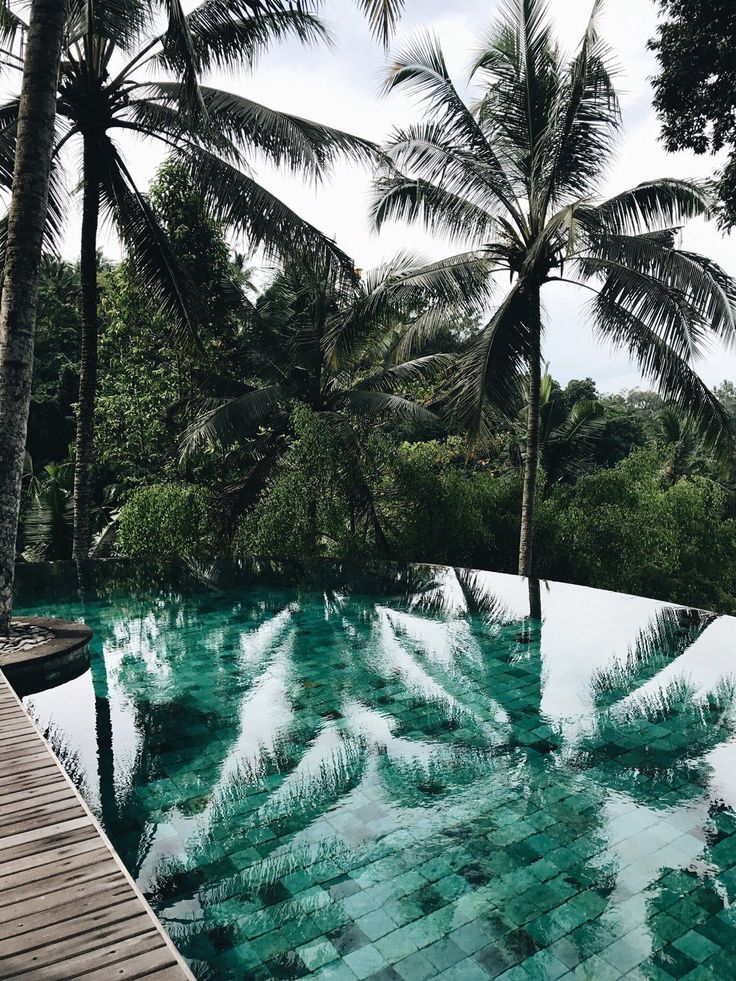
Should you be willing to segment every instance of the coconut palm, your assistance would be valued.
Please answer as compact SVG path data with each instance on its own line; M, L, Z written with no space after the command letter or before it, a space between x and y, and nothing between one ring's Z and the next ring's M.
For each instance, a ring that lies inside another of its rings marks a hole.
M128 132L157 144L188 169L215 217L246 237L253 248L263 244L274 253L304 249L326 253L333 262L350 266L340 250L253 179L246 158L254 150L273 162L319 180L339 152L364 159L373 151L369 143L316 123L270 109L251 100L199 83L209 71L251 69L272 42L291 37L310 43L327 37L316 15L319 0L204 0L185 16L178 0L72 0L69 6L56 103L57 112L50 203L50 227L58 229L65 207L61 178L66 163L73 174L82 160L81 306L82 338L76 446L74 553L80 559L89 552L98 323L97 264L98 225L102 216L110 217L145 288L162 309L176 337L192 340L196 335L187 280L164 231L132 174L114 137ZM9 181L18 117L17 98L0 107L0 176ZM5 31L1 61L8 69L22 68L22 21L13 14L12 28ZM369 10L378 26L380 11L371 3ZM160 12L168 15L168 25L161 31ZM390 19L392 4L383 15ZM79 157L69 154L76 147Z
M0 165L13 192L6 234L6 253L0 313L0 635L9 633L12 606L15 555L27 426L31 395L33 346L43 235L47 212L55 111L55 88L61 49L65 5L58 0L33 0L26 58L23 68L22 92L17 102L18 130L12 153ZM4 2L0 7L0 45L16 34L17 24Z
M732 446L733 427L724 409L691 366L708 339L734 340L736 289L731 279L712 261L676 247L678 228L689 219L710 214L710 199L703 186L678 179L653 180L603 200L600 190L622 125L608 49L597 31L598 1L577 54L568 62L553 39L544 0L505 0L500 21L484 41L475 59L472 78L481 86L479 99L469 108L454 87L438 39L423 34L397 53L388 72L386 90L404 89L418 95L426 111L426 121L395 132L387 149L394 166L378 181L372 215L379 226L391 219L415 221L460 240L471 249L450 261L488 264L497 289L508 282L487 322L459 364L449 408L453 421L475 440L489 437L490 403L508 403L522 373L530 377L519 572L531 574L534 501L539 457L541 346L545 323L541 296L558 283L573 283L591 294L588 316L597 335L628 353L669 402L697 423L709 442L724 451Z
M562 393L546 369L540 382L540 430L539 437L540 459L544 475L542 492L545 496L556 482L573 479L586 469L592 459L596 438L601 434L604 421L604 409L600 402L582 398L569 407ZM498 440L515 469L522 467L528 420L528 386L522 404L511 418L503 418L501 435Z
M389 417L437 426L439 420L430 409L406 395L417 382L430 381L449 369L452 358L442 353L423 354L421 348L427 337L446 323L467 291L482 288L477 269L421 266L416 257L405 252L357 281L330 265L303 258L293 260L278 273L253 313L252 377L226 394L217 390L220 379L210 379L210 396L201 402L202 411L184 434L182 446L185 457L210 444L230 449L230 463L245 468L245 477L229 489L238 512L258 494L287 450L292 429L292 408L300 403L309 407L344 449L344 462L350 465L354 493L374 532L380 550L388 548L363 471L364 447L349 418L360 417L372 424Z

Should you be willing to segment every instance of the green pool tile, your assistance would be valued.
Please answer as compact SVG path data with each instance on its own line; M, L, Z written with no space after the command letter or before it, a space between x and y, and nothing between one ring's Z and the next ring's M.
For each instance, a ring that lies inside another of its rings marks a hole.
M438 973L443 971L451 967L460 961L465 959L465 952L451 939L447 937L438 940L422 950L424 955L436 969Z
M389 915L382 910L376 910L358 919L356 923L371 941L377 940L396 929L396 925Z
M625 974L637 967L649 958L652 951L652 942L649 932L645 927L630 932L606 947L600 955L611 965Z
M561 961L550 949L540 951L523 961L521 965L531 981L556 981L567 974L569 970L566 964Z
M680 950L697 963L701 964L711 956L719 952L720 948L710 940L696 930L691 930L673 941L673 946ZM736 957L736 950L733 955Z
M626 699L657 680L696 641L704 665L711 622L700 615L630 598L596 595L597 608L570 586L564 630L535 625L531 644L524 643L524 613L512 613L518 581L488 578L508 599L454 612L433 603L444 591L431 570L428 586L408 587L412 574L333 589L324 582L235 578L220 590L157 576L131 589L104 567L99 594L55 584L54 612L89 621L94 631L91 674L84 689L63 687L29 703L42 729L53 728L63 746L73 747L81 787L108 789L101 819L124 860L139 868L154 908L202 977L215 981L306 976L413 981L593 977L723 979L736 957L736 914L724 909L721 891L736 894L736 813L711 790L707 755L715 748L736 765L732 726L693 711L687 696L671 693L665 709ZM95 727L80 728L74 720L94 718L93 685L109 704L116 732L116 752L95 742ZM582 629L592 631L585 659L570 660L565 645ZM609 604L613 629L599 645L594 612ZM543 610L554 619L557 586L543 593ZM42 593L19 611L44 612ZM548 683L557 685L553 701L544 700ZM700 661L688 659L696 686Z
M375 942L377 948L387 960L392 963L400 960L417 951L418 946L405 926L386 935Z
M488 973L481 968L474 960L467 958L438 974L429 975L435 977L440 981L487 981L488 977Z
M619 981L617 980L625 975L606 961L599 955L595 955L582 962L573 970L572 975L578 981Z
M310 971L314 971L338 959L339 955L336 949L328 939L322 937L313 941L298 948L297 952L306 966Z
M369 944L344 955L343 960L345 964L355 975L358 979L364 979L386 967L386 960L379 950L374 946Z
M427 981L432 978L436 977L436 971L434 967L421 952L415 952L394 964L394 968L399 975L406 981Z
M490 931L485 928L482 920L477 920L466 924L453 931L449 936L459 948L469 955L484 947L493 939Z

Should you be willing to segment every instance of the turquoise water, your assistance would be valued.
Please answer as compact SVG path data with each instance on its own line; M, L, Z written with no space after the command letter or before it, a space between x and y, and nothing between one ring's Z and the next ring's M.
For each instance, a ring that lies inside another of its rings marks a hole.
M339 566L216 568L157 574L101 563L78 582L72 570L25 569L20 576L20 610L84 619L95 631L90 672L25 701L198 978L458 979L513 978L732 978L736 951L736 759L734 700L736 621L640 599L483 573L421 568L354 572Z

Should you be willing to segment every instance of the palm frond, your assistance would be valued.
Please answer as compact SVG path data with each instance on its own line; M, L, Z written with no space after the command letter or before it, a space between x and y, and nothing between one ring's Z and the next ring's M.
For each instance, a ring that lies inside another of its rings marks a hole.
M174 152L175 157L185 164L213 215L227 227L246 235L252 248L263 246L271 257L287 258L299 252L314 256L354 276L354 263L335 243L250 177L209 151L198 147L186 147Z
M368 18L372 30L375 35L387 48L402 12L404 5L404 0L358 0L359 6Z
M121 239L125 244L139 279L172 327L173 336L181 342L198 346L198 335L191 311L195 307L189 294L190 286L188 277L150 204L136 187L122 159L109 139L99 145L101 178L100 182L101 200L115 224Z
M239 66L251 69L274 42L294 38L303 43L326 42L330 38L326 30L315 14L320 3L307 0L204 0L187 17L200 71L232 70Z
M707 186L690 181L667 178L643 183L610 198L597 205L583 205L575 211L576 218L586 229L590 236L610 234L634 235L650 232L656 228L673 228L695 218L708 216L711 212L711 197Z
M470 110L459 95L450 76L439 39L429 31L415 36L402 48L397 51L387 70L384 88L387 93L401 87L417 95L433 119L441 121L443 129L449 139L463 147L469 152L482 156L488 171L493 173L500 186L504 186L509 199L513 199L513 190L506 177L501 163Z
M732 459L736 446L736 434L733 423L727 410L688 363L687 359L656 332L646 321L602 292L590 302L590 314L598 334L619 349L625 350L634 360L645 377L656 385L660 395L697 428L707 446L723 459Z
M198 114L205 109L199 85L197 54L187 19L180 0L162 0L168 17L168 28L163 37L163 58L169 67L173 68L181 80L177 87L184 96L184 102L193 113Z
M650 281L679 301L681 309L687 310L695 323L701 322L712 333L728 344L733 344L736 337L736 282L717 264L700 255L674 248L668 240L662 241L660 232L652 235L628 236L610 235L591 250L590 254L575 263L586 276L600 275L602 271L615 275L625 270Z
M429 409L409 399L388 392L355 389L341 392L335 398L335 405L361 416L372 418L383 415L426 425L437 425L439 421L438 416Z
M610 49L599 36L598 23L602 0L596 0L583 41L561 84L545 151L548 158L545 175L547 187L543 212L551 202L567 196L583 197L604 178L621 125L620 107L613 83L613 72Z
M517 280L487 324L476 336L458 361L447 402L447 414L453 427L481 443L490 435L490 406L511 411L517 400L522 377L530 356L532 331L536 328L530 317L523 281Z
M401 172L419 177L431 184L439 185L444 190L462 197L492 214L509 208L510 203L516 211L517 203L512 201L506 176L495 161L488 162L486 155L465 144L458 145L455 136L446 120L433 119L396 130L391 135L386 152L391 161Z
M446 375L454 363L454 357L446 354L432 354L386 367L367 375L351 391L371 391L392 393L418 382L431 383Z
M552 39L548 15L548 4L539 0L506 0L501 6L501 19L480 50L473 66L473 75L481 75L487 89L477 108L478 119L489 141L499 148L499 153L507 160L522 183L532 211L539 212L546 187L544 182L545 148L561 85L559 54Z
M260 427L268 422L284 398L284 390L278 384L268 387L251 391L237 398L220 402L210 408L192 422L183 435L180 446L182 457L186 458L205 445L216 444L226 447L256 433Z
M6 1L0 4L0 44L7 49L12 49L18 39L29 28L24 20L10 8Z
M257 150L276 166L286 166L292 171L319 178L328 173L335 160L341 156L360 161L367 162L380 156L378 148L369 141L328 126L275 110L236 94L208 87L201 87L200 91L206 113L218 136L243 150ZM148 98L157 98L170 105L176 114L177 84L164 82L151 84L147 89Z
M381 177L375 182L373 198L370 207L370 218L379 230L389 221L420 222L432 233L446 234L449 238L468 241L480 248L483 243L494 239L496 226L494 216L465 198L422 179L413 179L394 172Z
M417 255L409 252L400 253L368 274L365 283L365 292L352 303L348 312L334 319L325 339L325 345L328 356L352 357L357 345L366 340L376 328L382 333L384 353L398 343L399 335L403 335L409 324L416 324L419 315L433 313L433 318L426 316L413 332L409 348L423 335L427 337L433 326L440 320L445 324L453 314L485 305L491 298L495 285L491 274L495 268L491 258L481 250L462 254L434 263L423 263ZM391 343L389 328L393 322L396 326L397 336Z

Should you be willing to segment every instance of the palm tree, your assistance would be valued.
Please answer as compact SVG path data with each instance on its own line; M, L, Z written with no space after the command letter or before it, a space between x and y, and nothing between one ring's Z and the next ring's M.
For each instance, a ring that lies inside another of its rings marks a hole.
M9 633L12 608L15 554L28 417L30 407L35 320L43 237L47 211L55 112L55 89L61 49L65 5L58 0L33 0L20 97L17 101L16 132L12 156L2 162L5 177L13 190L6 232L5 257L0 314L0 635ZM3 3L0 9L0 42L4 44L18 33L18 24Z
M509 403L521 375L528 371L530 384L518 572L531 575L534 507L540 439L541 346L544 324L542 293L554 284L571 282L592 294L588 313L597 335L629 354L672 404L698 424L710 443L720 449L732 446L733 426L725 410L691 367L707 338L734 340L735 284L714 262L676 247L678 228L691 218L710 215L710 198L703 186L670 178L650 181L602 201L600 190L622 124L607 47L597 32L598 1L577 54L568 63L553 40L543 0L505 0L500 23L483 42L471 76L481 87L480 99L468 108L453 85L438 39L422 35L398 53L388 72L386 90L405 88L421 97L428 120L396 132L386 150L394 166L378 182L372 215L379 226L391 218L419 221L472 247L451 262L486 263L498 291L504 272L511 281L458 367L449 410L454 422L475 440L489 437L490 403Z
M262 489L287 450L292 429L292 409L300 403L309 407L344 449L344 460L350 462L356 496L374 531L379 548L385 552L387 544L374 507L368 483L363 474L364 447L349 419L360 416L371 424L387 418L437 426L439 420L431 410L405 395L415 382L430 381L449 369L452 358L443 353L422 354L422 345L445 326L465 293L482 288L476 269L421 266L412 254L401 254L362 279L340 273L334 266L305 258L292 261L279 272L253 312L252 377L233 389L232 381L210 378L210 396L200 402L201 412L184 434L182 446L185 457L210 444L230 450L229 462L245 468L245 477L229 488L234 513L239 513Z
M542 492L545 496L557 482L575 479L591 462L596 438L601 434L604 417L603 406L597 400L581 399L570 406L546 369L540 382L540 420L539 443L540 459L544 475ZM522 404L511 418L502 419L503 430L500 439L506 450L515 469L522 468L527 432L529 399L527 386Z
M63 159L75 174L79 162L68 154L78 144L82 163L81 304L82 336L76 446L74 555L86 558L91 540L92 469L98 333L97 250L99 219L106 214L112 221L145 288L166 315L176 337L197 343L187 279L145 195L139 190L114 137L128 132L158 144L189 171L216 218L247 238L252 248L264 244L274 253L304 249L320 252L348 268L346 255L251 177L246 158L251 151L261 152L268 160L319 180L340 152L363 160L374 152L371 144L325 126L270 109L252 100L200 84L205 73L221 69L252 68L271 42L293 36L306 43L324 40L327 34L315 14L319 0L204 0L185 16L178 0L72 0L66 20L64 46L56 96L57 121L54 139L50 216L51 230L58 230L65 209L61 181ZM17 132L19 102L15 98L0 108L0 176L8 181ZM380 5L366 5L375 25L390 24L395 4L387 4L380 20ZM10 70L23 67L18 42L0 60ZM160 32L156 13L163 8L168 15L168 27ZM158 82L149 78L153 68L162 74Z
M665 406L657 415L654 421L656 445L662 449L664 456L663 475L669 484L674 485L682 478L697 472L702 472L707 463L707 456L704 452L696 431L680 418L679 414L669 406Z

